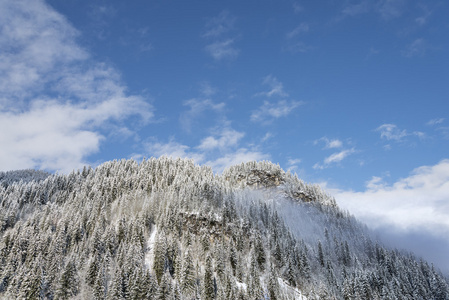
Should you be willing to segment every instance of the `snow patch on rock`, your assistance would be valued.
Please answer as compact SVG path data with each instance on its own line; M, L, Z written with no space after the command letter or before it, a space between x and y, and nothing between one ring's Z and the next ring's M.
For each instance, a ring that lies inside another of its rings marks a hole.
M302 300L307 300L307 299L298 288L294 288L287 284L282 278L278 278L278 282L281 290L281 293L283 293L285 298L287 299Z
M155 226L153 226L153 228L150 234L150 236L147 242L146 248L145 251L145 265L146 265L148 269L152 269L153 265L154 255L154 251L156 238L157 232L157 227Z

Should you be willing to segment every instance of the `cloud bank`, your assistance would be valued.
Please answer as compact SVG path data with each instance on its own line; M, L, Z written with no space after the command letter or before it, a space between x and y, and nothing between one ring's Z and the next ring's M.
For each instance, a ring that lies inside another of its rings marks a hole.
M380 177L374 177L366 183L366 190L362 192L335 190L333 192L340 206L354 214L373 228L388 226L392 229L405 232L410 231L425 231L431 235L443 237L449 241L449 159L444 159L435 165L416 168L408 177L400 179L392 184L388 184Z
M92 60L88 52L77 44L78 31L61 15L42 1L0 1L0 88L0 127L6 130L0 130L0 170L30 168L44 169L68 172L85 164L88 156L98 151L101 143L112 130L120 132L131 132L122 121L136 114L142 122L149 122L153 116L153 108L142 97L127 94L126 87L121 82L119 73L113 68L103 63Z
M387 184L382 177L374 177L366 183L366 190L361 192L349 191L334 189L328 189L335 197L340 207L349 211L370 227L380 233L382 237L396 247L407 248L436 262L440 263L439 268L449 270L449 260L446 255L449 250L449 159L445 159L434 165L415 168L408 177L400 179L392 184ZM432 246L439 245L439 249L431 249L420 241L428 241Z

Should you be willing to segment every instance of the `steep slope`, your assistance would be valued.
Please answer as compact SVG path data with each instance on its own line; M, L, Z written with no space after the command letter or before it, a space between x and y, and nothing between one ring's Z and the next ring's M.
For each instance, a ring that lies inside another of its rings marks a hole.
M253 162L229 168L220 176L214 175L210 168L196 165L188 160L161 158L151 158L140 163L130 160L108 162L94 169L87 168L69 175L53 175L38 181L14 181L0 187L0 298L17 299L289 299L449 299L448 280L426 262L395 250L386 249L372 239L366 228L337 207L334 200L317 186L308 185L270 162Z

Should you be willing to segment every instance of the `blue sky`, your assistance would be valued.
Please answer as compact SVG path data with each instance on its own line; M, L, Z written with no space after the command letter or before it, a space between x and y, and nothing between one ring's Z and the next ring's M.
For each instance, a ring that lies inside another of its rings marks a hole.
M400 234L429 234L449 249L449 56L449 3L442 1L383 0L373 1L83 1L0 0L0 154L0 170L31 168L67 173L86 164L95 166L107 160L168 155L194 158L197 163L211 165L217 173L230 165L250 160L270 160L297 174L307 182L319 183L337 197L338 203L374 228L388 228Z

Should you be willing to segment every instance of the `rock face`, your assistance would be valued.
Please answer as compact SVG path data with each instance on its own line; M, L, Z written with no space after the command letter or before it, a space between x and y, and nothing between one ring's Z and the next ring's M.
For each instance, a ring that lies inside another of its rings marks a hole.
M243 163L239 165L233 166L225 170L222 175L225 180L231 183L231 185L244 187L248 186L256 188L273 188L285 183L285 172L281 169L279 165L276 165L270 162L263 161L261 162L253 162Z
M246 181L246 185L257 188L273 188L277 187L285 182L285 180L280 172L273 173L268 171L263 170L253 169L246 175L239 175L239 181Z
M319 186L306 184L296 176L282 170L280 166L266 161L260 162L250 162L231 167L223 172L223 176L224 180L229 182L232 186L239 186L243 188L248 187L256 189L268 189L271 191L276 190L283 195L295 201L302 202L315 202L327 206L337 207L335 200L332 196L326 194Z

